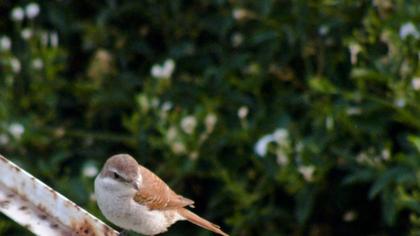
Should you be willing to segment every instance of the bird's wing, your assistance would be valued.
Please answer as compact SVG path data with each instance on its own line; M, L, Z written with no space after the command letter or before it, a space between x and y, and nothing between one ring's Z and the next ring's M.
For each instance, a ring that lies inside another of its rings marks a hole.
M140 170L143 180L140 190L134 195L134 200L140 204L145 205L150 209L168 209L179 208L187 206L193 207L194 201L193 201L175 193L167 184L156 175L152 172L143 166L139 166Z

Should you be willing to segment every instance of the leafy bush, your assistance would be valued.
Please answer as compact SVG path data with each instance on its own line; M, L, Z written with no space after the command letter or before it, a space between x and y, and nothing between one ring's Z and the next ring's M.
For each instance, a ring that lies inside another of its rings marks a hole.
M96 215L102 217L96 206L92 191L92 179L107 157L119 152L129 153L166 180L177 192L196 200L198 213L221 225L234 235L420 235L420 125L419 8L414 1L381 0L365 1L186 1L174 0L160 3L149 1L41 1L39 9L25 1L1 1L0 7L3 17L0 21L0 152ZM211 234L181 223L172 228L167 235ZM19 232L20 228L2 216L0 223L0 235L10 235Z

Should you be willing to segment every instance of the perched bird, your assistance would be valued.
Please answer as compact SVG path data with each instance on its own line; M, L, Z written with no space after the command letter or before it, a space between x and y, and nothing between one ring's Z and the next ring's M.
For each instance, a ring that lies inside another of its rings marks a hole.
M155 235L167 231L168 227L180 220L187 220L197 225L220 235L227 236L218 226L204 219L184 207L193 207L193 201L175 193L167 184L151 171L137 163L133 157L127 154L118 154L109 158L95 180L95 194L99 208L107 219L116 225L126 230L130 230L145 235Z

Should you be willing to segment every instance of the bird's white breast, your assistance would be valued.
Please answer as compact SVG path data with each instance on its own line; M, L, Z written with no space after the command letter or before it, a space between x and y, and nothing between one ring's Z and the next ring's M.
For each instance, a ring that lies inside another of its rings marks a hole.
M170 210L165 211L155 210L149 210L146 206L139 204L133 200L133 193L122 191L110 191L107 187L106 180L97 178L95 180L95 193L98 206L106 218L113 223L118 226L125 229L130 230L146 235L155 235L166 231L168 227L177 221L184 219L176 211Z

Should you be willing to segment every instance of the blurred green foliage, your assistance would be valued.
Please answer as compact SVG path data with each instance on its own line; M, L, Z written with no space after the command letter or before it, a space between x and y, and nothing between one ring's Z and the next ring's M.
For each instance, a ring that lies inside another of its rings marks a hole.
M137 160L157 173L179 193L196 200L196 212L217 223L234 235L420 235L420 230L420 5L414 1L391 0L355 1L276 1L272 0L126 1L39 1L39 14L28 6L29 1L0 1L0 152L96 215L102 217L96 206L92 192L93 177L109 155L122 152L132 154ZM166 235L211 235L206 232L186 223L177 223ZM0 235L17 235L21 228L1 216Z

